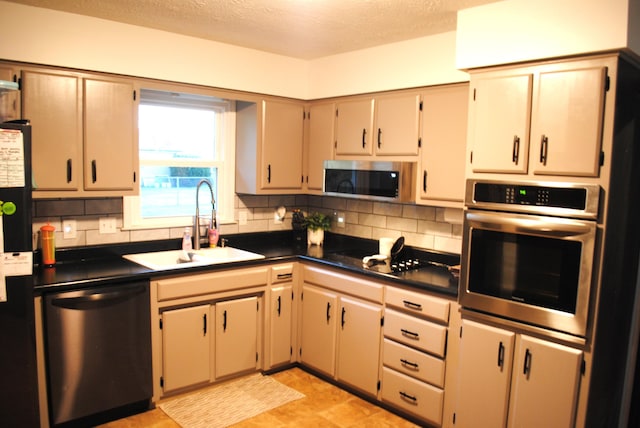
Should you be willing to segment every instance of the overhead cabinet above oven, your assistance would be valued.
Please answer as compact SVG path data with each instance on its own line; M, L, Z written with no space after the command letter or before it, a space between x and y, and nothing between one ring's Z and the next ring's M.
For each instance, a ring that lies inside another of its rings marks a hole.
M496 70L471 72L468 147L468 173L500 173L565 176L598 177L602 160L602 146L605 105L609 83L608 70L616 71L616 57L610 56L516 67L507 67Z

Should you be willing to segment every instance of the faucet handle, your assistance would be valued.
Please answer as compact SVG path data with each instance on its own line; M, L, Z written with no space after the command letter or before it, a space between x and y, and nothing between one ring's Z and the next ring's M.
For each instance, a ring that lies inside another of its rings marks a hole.
M226 247L227 243L228 245L228 240L225 238L220 238L219 244L220 242L220 247Z

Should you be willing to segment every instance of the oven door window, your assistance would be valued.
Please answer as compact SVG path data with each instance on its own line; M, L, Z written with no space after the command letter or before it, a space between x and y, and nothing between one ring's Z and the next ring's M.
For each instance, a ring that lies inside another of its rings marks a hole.
M582 243L577 241L477 229L473 229L471 237L471 252L468 288L472 292L496 297L571 313L575 313L581 263Z

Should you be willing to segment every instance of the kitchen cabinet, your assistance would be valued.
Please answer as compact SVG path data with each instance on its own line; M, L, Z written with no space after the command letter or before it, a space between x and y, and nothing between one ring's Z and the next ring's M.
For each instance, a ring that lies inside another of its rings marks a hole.
M615 60L611 58L592 58L479 71L471 73L468 144L468 160L471 173L498 173L598 177L601 158L605 97L608 87L607 69L615 67Z
M4 90L0 89L0 122L3 122L13 120L20 119L20 91L16 90ZM18 70L10 65L0 65L0 81L17 82Z
M398 159L414 158L418 155L420 116L420 95L416 93L400 93L402 94L380 95L375 98L351 99L338 102L336 106L336 134L335 153L336 159L345 159L354 157L375 155L387 159L394 156Z
M445 373L448 331L451 302L445 299L396 287L387 286L385 295L382 390L381 394L382 400L431 424L442 425L445 394Z
M115 196L136 194L137 190L137 117L134 87L132 81L48 70L28 69L22 71L22 115L30 119L32 126L34 197Z
M253 296L245 298L235 299L215 303L215 379L222 378L234 374L257 369L258 357L257 345L258 335L258 297Z
M306 186L309 191L323 191L324 169L324 161L333 159L335 116L335 103L314 103L309 108L309 131L306 154L307 169Z
M268 361L265 365L270 368L293 362L293 348L295 341L296 332L294 320L294 295L295 277L293 264L287 264L285 265L271 267L271 279L269 293L269 303L267 323L269 323L269 335L268 342L269 346Z
M431 88L423 92L422 122L421 129L421 148L418 181L416 188L419 189L417 203L421 204L454 205L460 205L464 198L465 178L465 158L467 133L468 95L469 89L468 84L461 84Z
M381 331L383 288L380 284L326 269L309 266L303 266L301 322L301 362L371 396L377 396Z
M454 424L459 427L484 426L537 427L574 427L582 363L582 351L559 344L469 320L463 320L459 368L459 384Z
M210 305L206 304L191 307L166 311L162 315L163 389L167 392L202 383L208 382L210 377L210 345L211 331L209 325L210 320L209 315Z
M265 194L300 193L303 183L303 175L304 111L303 103L268 100L261 100L256 102L236 102L237 133L236 154L236 192L248 194Z

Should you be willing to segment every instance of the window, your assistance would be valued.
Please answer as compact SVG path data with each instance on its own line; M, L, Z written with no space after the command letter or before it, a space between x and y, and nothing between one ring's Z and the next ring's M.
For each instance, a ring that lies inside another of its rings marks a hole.
M196 188L201 180L206 179L211 183L214 195L216 214L219 222L231 221L233 217L233 202L235 166L235 131L234 102L210 96L142 88L140 92L140 102L138 111L140 191L138 196L124 198L124 226L131 229L142 228L187 226L192 224L196 203ZM208 186L200 186L198 197L200 216L211 217L211 199Z

